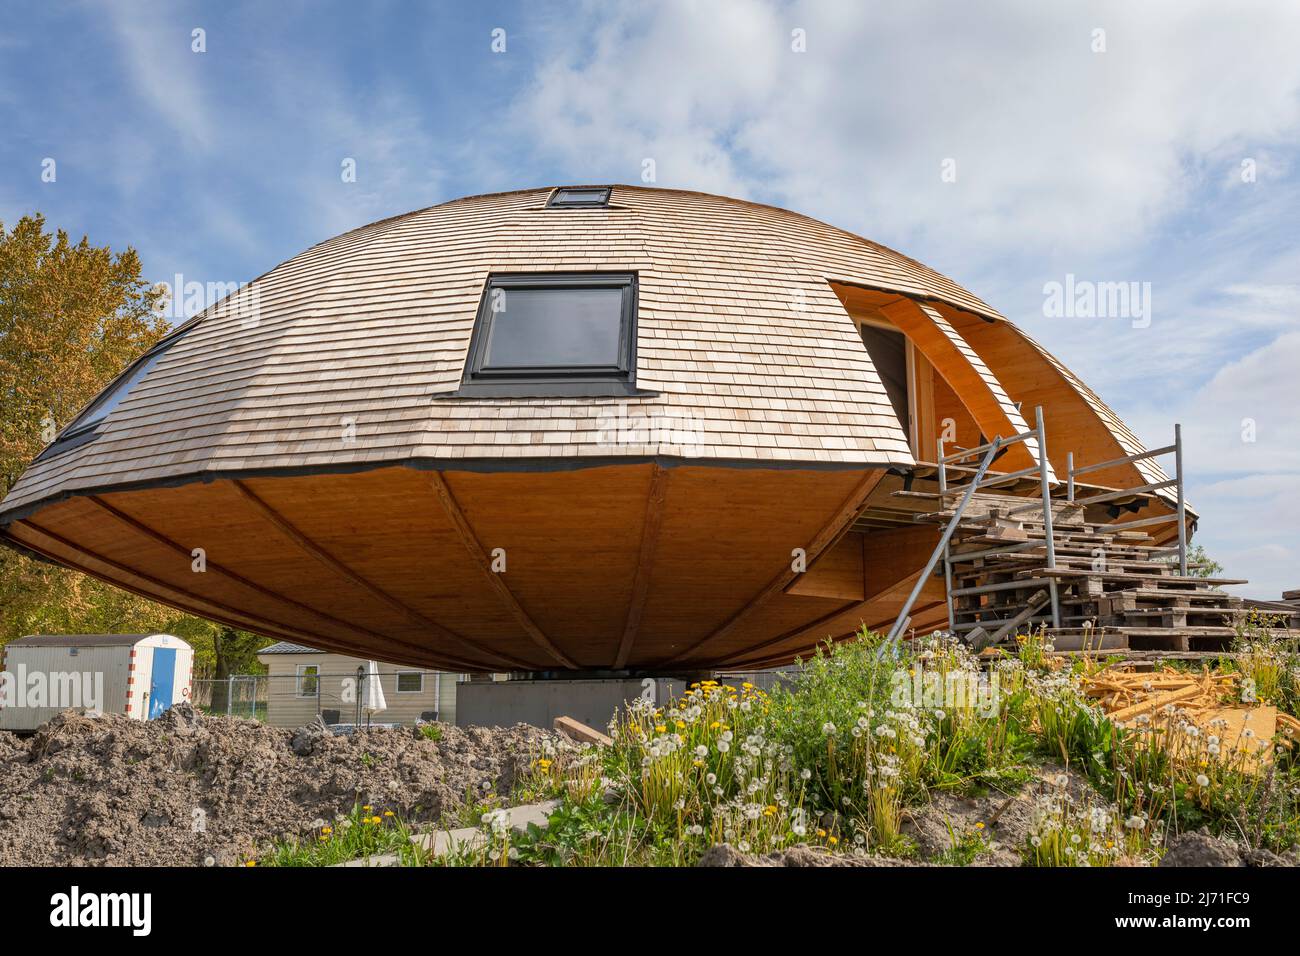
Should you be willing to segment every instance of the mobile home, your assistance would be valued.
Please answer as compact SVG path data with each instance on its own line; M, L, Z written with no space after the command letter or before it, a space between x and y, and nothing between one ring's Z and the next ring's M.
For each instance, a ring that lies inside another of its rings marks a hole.
M356 680L359 669L368 670L369 660L281 641L258 652L258 660L268 667L266 698L266 721L274 726L297 727L311 721L318 714L328 723L350 723L356 719ZM455 724L457 682L464 675L378 661L380 682L387 707L370 718L376 723L414 724L417 720L437 720Z
M193 650L188 643L170 634L146 635L33 635L11 642L4 649L4 668L0 680L0 730L32 731L62 711L70 709L87 713L119 713L135 719L153 719L192 694Z

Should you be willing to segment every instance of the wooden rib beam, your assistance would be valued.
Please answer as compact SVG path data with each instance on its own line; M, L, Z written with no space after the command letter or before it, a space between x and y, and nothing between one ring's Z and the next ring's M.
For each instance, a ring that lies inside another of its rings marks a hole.
M736 665L728 665L728 669L740 668L757 670L782 664L789 661L800 652L800 647L765 657L760 660L746 660ZM858 633L859 627L855 626L838 634L828 634L826 638L834 644L842 643L853 638ZM882 629L892 625L894 618L890 617L883 621L865 625L873 632L882 633ZM929 604L913 610L915 615L946 608L943 602Z
M166 603L183 611L266 636L292 641L305 640L325 646L325 642L317 640L316 636L287 625L262 621L234 607L189 591L94 553L27 519L23 519L13 524L27 529L86 559L108 567L121 574L144 582L158 590L181 596L182 600L164 599L157 593L118 580L109 580L112 585L151 601ZM61 565L96 579L107 580L106 576L85 564L30 541L11 535L12 538L31 550L38 552ZM424 661L430 664L439 659L435 656L425 654ZM460 667L454 660L442 658L445 662ZM331 638L329 643L344 649Z
M105 581L114 587L154 603L162 604L192 615L251 632L261 636L295 642L308 640L312 646L350 656L355 656L355 649L331 638L323 640L304 632L269 627L259 620L253 628L239 620L206 611L189 603L163 599L157 594L118 580L112 580L80 563L6 533L0 533L0 538L5 538L66 568L89 577ZM435 669L454 671L463 669L458 661L439 656L423 656L412 662ZM88 552L78 551L97 561L104 560ZM134 576L139 576L137 572L129 572Z
M749 666L748 661L752 660L754 655L769 648L804 637L822 628L841 617L865 606L868 601L850 601L809 623L795 628L755 645L747 650L746 655L730 666L742 667ZM768 653L762 659L772 656Z
M431 486L445 513L455 528L463 544L489 584L532 640L554 659L569 669L579 669L577 664L562 652L539 627L504 581L502 575L492 570L491 559L474 532L441 473L432 472L427 475Z
M206 573L214 573L268 598L306 613L337 628L366 635L379 641L415 652L420 656L428 656L428 648L338 618L258 584L209 559L206 563ZM150 539L188 561L192 559L192 551L97 496L91 495L85 499L110 516L134 531ZM460 668L477 669L484 664L447 657L448 661ZM318 640L314 634L311 640Z
M925 560L933 550L938 535L936 529L915 526L905 529L894 529L863 535L864 598L854 600L806 625L795 628L747 649L737 666L748 666L756 653L808 636L847 614L863 611L872 605L906 593L914 584Z
M931 305L903 297L878 311L895 324L943 377L975 420L982 433L991 440L995 436L1006 438L1029 431L1030 427L1001 384L975 351L952 325ZM1021 467L1036 464L1038 452L1036 439L1031 438L1008 449L1008 458ZM1048 480L1054 484L1056 480L1048 462Z
M805 550L807 564L810 568L820 556L850 529L857 516L865 507L870 495L885 474L885 469L872 469L842 503L830 520L814 537ZM718 628L666 663L675 664L698 655L702 648L735 630L775 596L781 594L797 573L786 560L780 571L745 605Z
M485 647L435 622L377 586L322 549L239 480L232 480L233 487L254 509L300 550L337 575L349 581L389 607L414 621L440 638L468 649L474 653L505 662L513 667L531 669L530 665Z
M652 564L662 523L663 509L668 483L669 471L656 463L653 470L643 523L643 528L633 586L624 630L614 664L615 669L623 669L629 657L641 624L649 588Z

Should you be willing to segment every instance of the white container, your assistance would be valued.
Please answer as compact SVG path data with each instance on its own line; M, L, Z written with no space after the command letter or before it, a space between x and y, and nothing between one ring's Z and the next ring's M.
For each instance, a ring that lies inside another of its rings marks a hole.
M33 635L11 642L4 649L4 668L0 678L0 730L34 730L60 712L68 709L86 713L119 713L135 719L153 719L178 702L189 699L192 689L193 648L179 637L163 634L147 635Z

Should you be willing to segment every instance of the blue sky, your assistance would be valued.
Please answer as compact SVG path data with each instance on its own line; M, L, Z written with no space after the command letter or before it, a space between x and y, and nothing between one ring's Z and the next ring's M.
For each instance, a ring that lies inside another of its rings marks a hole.
M794 208L897 248L962 282L1036 336L1091 385L1152 445L1168 443L1174 421L1184 422L1191 499L1204 515L1198 540L1261 598L1300 586L1300 206L1300 7L1271 3L859 3L716 0L710 3L167 3L100 1L43 5L5 2L0 32L0 222L39 209L54 224L103 245L137 247L150 279L245 282L306 247L356 225L467 194L563 182L637 182L653 158L657 185L714 191ZM1151 322L1045 315L1044 283L1082 281L1151 283ZM206 52L192 52L192 30L205 30ZM44 159L56 160L56 181L41 181ZM356 182L341 179L344 159L356 160ZM491 49L496 29L505 30L505 52Z

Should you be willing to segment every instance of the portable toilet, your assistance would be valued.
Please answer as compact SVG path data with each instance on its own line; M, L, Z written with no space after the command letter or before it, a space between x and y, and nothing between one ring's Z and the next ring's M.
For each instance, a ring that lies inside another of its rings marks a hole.
M4 667L0 677L0 730L34 730L58 713L69 709L90 713L120 713L134 719L154 719L176 703L190 698L192 690L193 648L186 642L170 634L146 635L32 635L10 642L4 649Z

